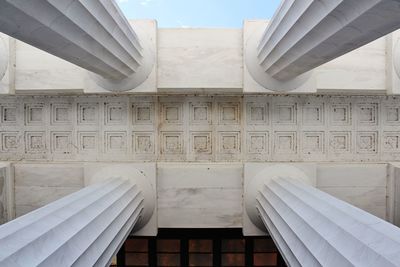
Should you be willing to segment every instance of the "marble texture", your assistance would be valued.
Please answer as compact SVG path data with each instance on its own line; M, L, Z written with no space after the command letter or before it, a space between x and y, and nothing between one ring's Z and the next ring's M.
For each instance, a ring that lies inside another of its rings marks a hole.
M78 164L14 164L15 174L15 198L16 216L18 217L51 203L54 201L78 191L84 187L83 165Z
M13 169L10 163L5 163L1 162L0 165L0 225L6 222L11 220L15 217L14 210L14 180Z
M282 81L287 81L292 79L346 53L377 39L399 28L400 22L398 15L400 8L397 1L391 0L347 1L342 0L322 1L299 1L285 0L281 5L263 35L258 46L258 63L267 75Z
M294 96L264 96L247 94L249 95L215 96L181 95L169 96L52 96L12 96L0 98L0 160L38 160L52 162L107 161L152 162L156 161L213 162L280 162L284 161L307 162L387 162L400 160L400 117L399 98L394 96L327 96L323 95L311 96L300 95Z
M6 44L8 37L7 39L2 36L0 36L0 81L2 80L6 73L8 66L8 60L9 56L8 51Z
M1 0L0 5L0 31L20 40L59 57L99 75L94 77L97 83L109 90L124 91L134 88L145 81L152 70L155 59L154 52L146 48L148 41L143 38L139 39L114 0L75 1L71 4L60 1L45 0L34 2ZM59 18L54 21L54 17Z
M387 198L389 187L387 180L388 173L387 170L387 164L372 164L368 165L356 164L351 164L338 166L326 164L322 164L317 167L318 173L317 188L333 196L370 213L384 220L388 220Z
M157 169L155 163L83 163L84 173L84 183L86 187L96 183L106 180L111 176L113 177L118 176L128 179L134 179L135 182L140 190L143 197L143 211L139 219L130 235L139 236L157 236L158 230L158 223L157 219L158 215L157 206L157 195L156 191L157 185Z
M400 163L396 162L394 162L389 164L388 169L389 173L388 178L388 196L387 200L388 210L388 220L395 225L399 227L400 227Z
M145 82L128 92L130 94L166 92L179 93L236 93L240 92L272 94L273 90L267 90L253 79L244 63L246 56L243 52L246 48L246 40L251 36L248 26L253 24L265 27L267 21L246 21L243 29L158 29L155 21L141 20L129 22L138 34L148 40L146 47L154 52L155 61L152 70ZM303 86L289 93L331 92L345 94L399 94L399 87L396 83L392 84L390 68L394 66L391 62L396 55L395 42L385 44L385 38L381 38L321 66L315 69L312 83ZM3 87L0 91L3 94L13 94L15 81L15 92L26 94L63 94L68 93L77 94L88 93L109 94L111 93L96 83L87 71L70 63L17 40L16 47L10 46L8 73L3 79ZM5 45L16 40L5 37ZM386 36L396 41L395 33ZM169 64L175 64L172 69ZM198 54L204 55L199 58ZM339 74L341 78L337 80ZM386 74L386 65L388 70Z
M267 167L254 176L249 178L254 186L246 192L246 196L254 206L246 206L246 210L255 208L259 211L256 217L253 213L252 219L259 225L265 226L271 235L289 266L400 266L400 228L325 193L304 182L304 173L299 169L291 175L287 174L287 167L276 165L272 167Z
M133 228L143 212L143 196L135 180L129 180L121 178L112 178L87 187L75 193L54 202L4 225L0 226L0 266L19 266L107 266Z
M158 87L160 92L184 92L189 89L193 92L224 92L241 91L242 85L242 43L241 45L242 34L241 30L233 29L160 29L158 49L159 53L158 62Z
M163 228L218 228L241 227L242 205L242 165L208 164L158 164L158 171L157 193L158 197L158 227Z
M45 52L21 41L17 40L16 41L15 84L15 88L17 93L65 93L69 92L76 93L83 93L84 85L85 70L63 59Z
M0 33L0 93L1 95L14 93L14 70L13 66L15 65L15 41L8 37L7 35Z
M386 36L385 41L386 39L386 67L387 69L386 82L388 89L388 94L400 94L400 30L394 32L390 35Z
M363 46L324 64L314 69L316 80L317 93L325 93L330 92L344 94L342 93L367 94L390 94L386 79L390 76L386 71L388 67L387 60L394 58L388 54L389 50L386 45L386 38L390 38L394 34L390 34Z

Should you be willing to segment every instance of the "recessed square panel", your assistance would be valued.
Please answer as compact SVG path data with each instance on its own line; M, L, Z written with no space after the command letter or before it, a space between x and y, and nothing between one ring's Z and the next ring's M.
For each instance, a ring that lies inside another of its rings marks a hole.
M303 136L302 141L303 141L303 145L302 149L304 154L323 154L325 151L325 143L324 145L325 140L324 136L324 132L310 132L306 131L308 132L303 132Z
M325 111L324 108L324 103L318 104L307 103L303 108L303 123L306 125L313 125L317 126L319 125L323 125L325 121L324 116Z
M45 132L39 131L28 131L30 132L25 132L25 152L28 153L41 153L45 152L46 148L46 144L45 139L46 139Z
M44 115L44 104L39 103L37 104L25 104L25 121L26 125L31 126L45 125L44 124L45 120Z
M115 103L111 102L109 103L105 103L105 124L108 125L124 125L126 122L126 115L127 117L126 110L126 104L117 102Z
M400 132L384 132L383 135L383 150L386 152L395 152L399 153L400 151Z
M239 103L232 103L229 102L225 103L219 103L219 123L227 125L232 124L239 124L240 120L240 107Z
M183 154L184 150L183 136L183 132L162 132L161 137L161 153L164 154Z
M18 132L2 132L0 133L1 139L1 151L4 152L15 152L18 150L19 142Z
M274 119L274 123L279 124L293 124L297 123L297 104L280 104L280 103L274 105L273 114Z
M55 104L51 104L51 124L54 125L64 125L69 124L72 122L71 117L71 110L72 108L70 104L54 103Z
M341 125L339 126L346 125L350 125L351 123L351 104L340 104L336 103L331 105L331 110L330 115L331 119L330 121L331 125Z
M240 153L241 149L241 147L240 132L219 132L218 135L218 152L222 154Z
M329 144L329 148L330 152L335 153L349 153L351 150L351 132L345 131L334 131L330 132Z
M356 143L357 153L362 154L366 153L370 154L374 154L378 152L378 148L377 144L378 138L378 133L376 132L357 132L357 141Z
M154 107L153 103L134 103L132 107L133 115L133 122L134 126L135 124L142 125L153 124L154 120Z
M275 153L282 154L280 153L295 154L297 153L297 134L296 132L288 131L278 131L274 133L274 149Z
M1 106L1 123L4 124L15 124L17 121L17 109L16 105L12 104L10 105L5 105Z
M256 103L251 102L247 103L247 108L246 112L247 116L247 124L251 125L258 124L267 124L269 121L268 103Z
M73 146L72 141L72 132L63 132L59 131L61 132L51 132L50 137L51 135L51 149L53 153L58 153L67 154L71 153L71 150Z
M193 124L211 124L212 122L211 114L212 108L212 103L210 102L190 102L189 106L190 110L190 123Z
M162 113L163 122L167 124L182 124L183 122L183 104L181 103L164 103L163 102L161 111Z
M357 106L358 110L358 124L361 125L377 125L378 123L378 104L376 103L368 103L364 104L360 104Z
M106 132L105 133L105 152L108 153L125 153L127 152L126 133L127 132L112 131L108 131Z
M190 134L190 138L191 138L190 142L191 153L194 154L211 154L212 152L211 132L191 132Z
M97 132L78 132L78 139L79 151L82 152L96 152L98 149L98 141Z
M385 124L390 125L400 125L400 106L386 106L385 108L385 112L384 116Z
M154 154L155 150L154 138L154 134L151 132L134 132L133 135L133 151L137 154Z
M269 134L266 132L248 132L247 135L247 152L251 154L268 153L269 149Z
M78 103L77 109L78 117L78 124L83 125L94 125L98 123L98 103Z

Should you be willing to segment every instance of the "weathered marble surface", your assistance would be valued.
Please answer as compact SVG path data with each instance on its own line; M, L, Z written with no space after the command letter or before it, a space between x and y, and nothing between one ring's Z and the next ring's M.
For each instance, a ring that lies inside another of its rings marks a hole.
M15 198L16 216L18 217L61 198L77 191L84 187L83 165L79 164L15 164Z
M168 228L214 228L241 227L242 207L242 165L208 164L159 164L158 169L157 194L158 194L158 226Z
M224 92L236 93L240 91L258 93L272 93L256 84L245 83L249 75L243 63L243 39L247 33L239 29L156 29L155 23L147 21L132 21L131 24L139 30L146 29L157 56L158 65L153 70L146 82L130 93L156 92L158 87L160 92L172 91L183 93L207 92L211 93ZM393 66L392 61L396 55L392 53L397 42L391 43L386 47L384 37L322 66L315 70L315 84L294 92L340 92L344 94L359 93L399 94L399 85L393 84L390 74ZM1 93L13 93L8 84L15 80L15 91L21 93L79 93L84 92L110 93L96 88L89 79L86 71L69 63L17 41L16 49L12 50L9 56L10 60L17 59L16 65L10 63L9 70L16 73L9 82L7 74L2 82L6 85ZM245 23L258 23L261 21L249 21Z
M113 96L82 96L78 97L62 96L55 97L35 96L0 97L0 160L85 161L172 161L233 162L246 161L255 162L286 161L309 162L386 162L400 160L400 99L396 97L370 96L257 96L253 95L211 96L146 96L139 97Z
M202 91L203 87L207 91L214 93L227 91L231 92L235 89L241 92L242 84L242 70L243 66L242 57L242 31L238 29L159 29L159 41L158 48L159 52L158 63L158 87L160 91L165 91L184 92L189 88L193 91Z
M390 163L388 167L388 189L387 187L388 193L387 203L388 215L388 220L400 228L400 163L396 162L394 163Z
M0 225L4 223L13 219L15 215L14 212L14 180L13 169L9 163L0 163Z
M372 164L368 165L354 164L336 166L334 165L325 165L323 164L318 166L318 171L317 188L336 197L368 212L382 219L387 220L388 218L388 213L386 200L387 196L387 164Z
M137 168L147 174L153 184L157 183L158 201L158 211L148 224L154 232L158 225L162 227L178 226L185 227L196 225L203 227L242 227L242 217L243 171L243 165L236 163L165 163L159 163L156 171L155 163L123 163ZM390 211L386 216L386 211L392 209L395 203L393 198L400 195L390 197L386 204L386 197L394 187L386 182L387 173L385 164L328 164L296 163L311 177L315 177L316 183L319 188L366 211L392 222ZM45 163L17 163L15 167L16 177L16 185L15 190L17 215L20 216L80 189L85 185L90 184L91 177L105 166L111 166L116 163L77 164ZM256 166L264 163L251 163Z

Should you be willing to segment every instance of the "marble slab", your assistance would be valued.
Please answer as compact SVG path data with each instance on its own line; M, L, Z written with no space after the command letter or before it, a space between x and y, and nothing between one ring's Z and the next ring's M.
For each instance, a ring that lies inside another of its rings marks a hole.
M368 212L382 219L388 219L387 214L387 205L386 201L387 191L387 164L344 164L338 165L322 164L318 166L318 171L317 188Z
M0 162L0 225L11 220L15 217L14 202L14 180L13 169L10 163Z
M240 29L161 29L158 31L159 37L158 50L159 54L158 59L158 85L159 91L172 90L175 92L195 92L201 90L214 92L220 88L224 88L221 92L241 91L242 85L242 38Z
M157 184L158 202L158 221L159 227L172 228L216 228L241 227L242 205L242 166L237 164L225 165L227 164L159 164L158 169L158 180Z
M15 197L16 217L20 216L70 194L79 190L84 187L83 172L83 168L81 164L15 164Z

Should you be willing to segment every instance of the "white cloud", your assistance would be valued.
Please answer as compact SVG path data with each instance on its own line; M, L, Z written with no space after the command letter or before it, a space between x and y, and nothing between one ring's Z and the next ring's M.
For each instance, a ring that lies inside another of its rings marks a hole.
M152 0L144 0L139 3L144 6L145 6L152 2Z
M175 21L178 23L181 28L190 28L190 26L188 25L183 24L180 20Z

